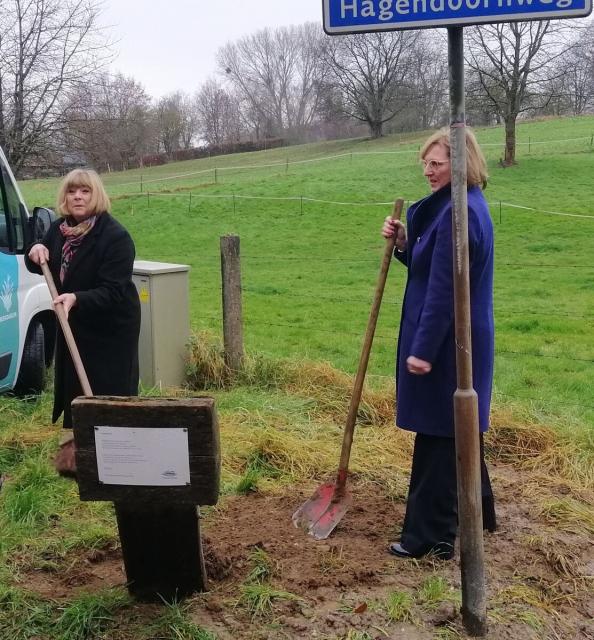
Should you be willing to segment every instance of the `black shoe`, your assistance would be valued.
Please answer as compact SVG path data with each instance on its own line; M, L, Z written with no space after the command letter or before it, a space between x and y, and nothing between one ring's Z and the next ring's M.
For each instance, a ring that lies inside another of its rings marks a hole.
M400 558L420 558L424 556L431 557L441 560L451 560L454 556L454 550L453 545L445 544L437 545L428 551L428 552L415 555L408 551L399 543L391 543L388 548L389 553Z
M389 553L395 556L402 558L413 558L412 554L407 551L402 547L400 543L393 542L389 545L388 549Z

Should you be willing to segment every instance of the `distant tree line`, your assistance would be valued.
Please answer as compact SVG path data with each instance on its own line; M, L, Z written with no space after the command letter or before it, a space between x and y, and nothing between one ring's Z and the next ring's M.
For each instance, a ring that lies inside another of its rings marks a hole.
M323 139L364 135L376 138L385 134L438 127L449 121L447 43L441 30L400 31L328 37L316 22L259 31L223 46L218 52L216 74L192 92L183 89L154 100L134 78L108 73L113 47L99 23L101 4L92 0L5 0L0 18L0 142L17 174L36 174L61 171L77 164L90 164L102 170L116 170L181 159ZM505 124L505 164L515 163L515 128L518 118L526 116L580 114L594 111L594 23L576 20L508 23L465 28L467 117L472 125Z

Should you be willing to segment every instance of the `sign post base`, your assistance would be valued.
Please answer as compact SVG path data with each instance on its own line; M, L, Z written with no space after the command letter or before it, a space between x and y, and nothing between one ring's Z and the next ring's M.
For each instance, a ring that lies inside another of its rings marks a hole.
M195 593L207 591L207 581L200 533L199 508L191 505L156 506L152 508L146 506L138 507L116 502L115 507L129 594L144 602L171 602L178 601Z

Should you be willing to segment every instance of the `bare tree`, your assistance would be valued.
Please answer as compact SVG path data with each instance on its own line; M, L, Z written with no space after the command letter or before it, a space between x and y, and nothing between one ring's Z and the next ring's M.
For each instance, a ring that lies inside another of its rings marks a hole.
M577 36L574 45L568 53L557 61L555 78L557 78L555 100L573 115L580 115L594 107L594 23L590 22L588 28L577 32Z
M410 92L404 88L400 89L409 94L408 103L408 110L414 114L411 128L420 129L426 129L440 125L447 119L448 109L448 74L447 45L444 38L439 37L434 30L426 30L420 32L417 39L410 48L406 81L410 86Z
M91 0L4 0L0 14L0 143L4 148L14 169L18 172L30 158L43 155L60 136L64 123L63 110L66 91L87 78L109 60L109 46L98 23L100 4Z
M156 109L156 119L160 144L167 154L171 154L181 149L189 149L198 132L198 118L192 100L184 93L177 91L164 96L158 101Z
M318 25L310 22L303 25L262 30L225 46L218 51L218 65L221 72L231 84L251 113L251 119L257 121L260 134L267 137L285 132L298 133L312 122L315 116L320 97L321 70L319 62L323 36Z
M465 106L467 122L473 125L482 125L487 126L495 124L501 124L502 120L501 115L494 105L495 101L487 95L481 83L485 81L474 69L468 68L465 77L465 83L466 95ZM502 101L503 99L503 92L497 86L491 85L491 91L497 94Z
M552 62L568 52L568 27L559 22L543 21L487 24L467 29L468 44L466 62L474 73L481 90L505 124L505 152L502 164L508 166L515 163L516 140L516 120L523 111L547 104L551 98L550 86Z
M219 146L234 141L239 141L241 134L241 117L237 100L220 86L216 81L211 79L203 85L196 95L195 102L199 120L199 130L202 138L209 146Z
M379 137L383 134L383 126L397 115L406 105L407 95L410 85L405 84L410 62L410 51L419 36L418 32L400 31L350 35L328 39L326 43L324 58L333 84L339 88L342 95L343 108L346 114L368 125L372 136Z
M195 100L183 92L179 101L179 107L181 114L182 123L181 138L181 145L183 149L190 149L196 141L199 131L199 115L196 106Z
M113 168L124 169L142 164L142 155L156 150L155 130L150 97L139 83L120 74L113 76L106 74L100 74L90 82L85 83L72 92L65 112L67 125L65 139L67 148L78 152L95 167L109 170Z

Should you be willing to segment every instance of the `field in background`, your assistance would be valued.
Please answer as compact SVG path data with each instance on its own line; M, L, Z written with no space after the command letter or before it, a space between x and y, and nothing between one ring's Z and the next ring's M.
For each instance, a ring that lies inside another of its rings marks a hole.
M425 136L390 136L378 141L360 139L314 144L167 165L103 176L114 201L114 214L129 228L136 242L138 258L189 264L192 328L221 331L219 236L232 233L241 237L246 349L274 356L325 360L346 371L355 371L382 251L379 229L394 197L416 200L428 192L415 154ZM487 191L496 233L496 345L495 406L511 406L531 420L546 423L592 444L594 429L594 402L590 399L594 381L594 210L592 179L594 173L593 116L523 123L518 126L518 167L503 169L498 165L504 135L501 126L476 131L488 159L491 178ZM369 371L371 376L392 377L404 273L395 263L390 274ZM21 184L29 205L53 203L57 181L27 181Z

